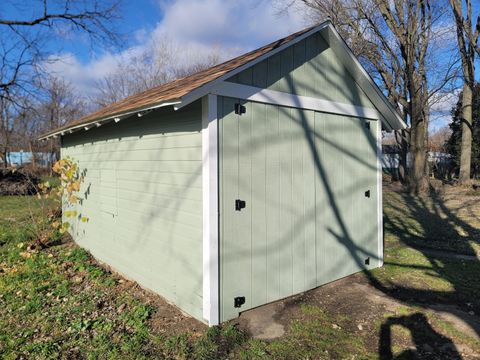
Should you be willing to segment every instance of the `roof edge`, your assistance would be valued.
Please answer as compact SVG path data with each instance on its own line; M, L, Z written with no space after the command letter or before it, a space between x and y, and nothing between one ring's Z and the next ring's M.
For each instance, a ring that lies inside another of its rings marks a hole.
M401 116L379 87L354 54L348 45L329 20L328 29L328 39L325 39L333 49L335 51L339 51L348 57L346 59L340 56L341 60L347 60L344 64L370 100L377 109L384 117L383 122L387 127L389 131L396 130L405 129L407 126ZM369 87L372 91L368 91ZM333 42L334 47L331 46Z
M314 34L320 32L322 36L337 55L351 74L355 80L382 116L382 120L388 131L403 129L407 126L400 115L359 61L333 25L329 19L317 25L300 31L298 36L267 52L193 89L179 98L173 99L169 99L160 103L147 105L125 111L121 111L104 117L95 117L79 124L66 125L41 135L38 139L43 140L70 132L76 131L83 128L87 130L93 123L100 127L102 123L114 120L117 122L124 118L132 116L133 114L151 110L167 106L173 106L176 111L210 93L215 86L227 79L280 52ZM327 30L326 34L323 33Z
M181 103L173 108L177 110L206 95L218 84L225 80L289 47L315 33L323 30L328 29L328 35L325 39L331 48L333 40L335 46L334 51L339 51L346 55L351 67L344 63L351 72L356 73L355 68L367 82L362 81L358 76L355 79L372 103L382 115L382 123L384 123L389 131L403 129L407 127L405 123L400 115L387 98L353 53L348 45L335 28L329 19L305 32L305 33L275 49L254 59L192 91L181 98ZM365 87L372 89L373 93L367 89Z
M193 102L206 95L217 85L227 79L274 55L312 35L330 26L333 26L330 20L326 20L318 25L312 27L307 31L294 39L260 56L209 82L181 97L181 102L180 106L175 106L176 111L177 110Z
M90 121L83 123L79 124L75 124L71 126L66 125L62 127L46 133L41 135L36 139L40 140L45 140L51 137L55 137L59 135L63 135L67 132L72 132L96 123L101 124L115 119L119 119L117 122L127 117L147 111L152 110L163 107L170 106L174 106L182 102L179 100L173 100L175 101L160 102L162 103L141 107L131 110L124 112L122 112L105 117L95 118Z

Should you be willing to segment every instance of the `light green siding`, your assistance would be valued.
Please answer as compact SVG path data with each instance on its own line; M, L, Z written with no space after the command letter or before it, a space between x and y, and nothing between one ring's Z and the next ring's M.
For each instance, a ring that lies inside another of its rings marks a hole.
M220 272L221 276L220 311L222 321L236 317L239 312L310 289L366 268L379 266L378 240L376 133L380 122L368 121L363 119L243 101L247 112L241 116L234 113L234 104L239 100L219 97L220 225ZM246 302L240 309L233 308L236 296L245 296ZM236 212L234 205L236 199L246 200L246 208ZM365 259L369 257L371 265L365 266ZM366 190L370 190L370 198L365 197Z
M143 286L158 293L198 319L202 319L202 209L201 104L197 102L182 110L160 109L139 118L126 119L116 123L112 122L101 127L75 133L62 137L62 157L69 156L78 161L80 167L86 174L81 193L83 198L81 211L89 218L88 224L77 223L71 232L76 242L91 251L94 256Z
M317 33L309 37L228 79L228 81L272 90L300 95L372 108L372 104L368 98L336 56L319 33Z

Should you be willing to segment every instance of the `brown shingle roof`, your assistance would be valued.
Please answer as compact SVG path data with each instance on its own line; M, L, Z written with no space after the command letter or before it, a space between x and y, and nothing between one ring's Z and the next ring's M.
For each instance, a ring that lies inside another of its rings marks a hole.
M271 51L289 42L313 29L315 27L310 27L247 53L225 62L189 76L161 85L145 91L128 97L120 101L107 106L93 113L76 120L43 135L42 138L53 134L76 126L88 124L99 120L114 117L132 111L141 110L147 107L177 100L194 90L216 79L241 66L246 64Z

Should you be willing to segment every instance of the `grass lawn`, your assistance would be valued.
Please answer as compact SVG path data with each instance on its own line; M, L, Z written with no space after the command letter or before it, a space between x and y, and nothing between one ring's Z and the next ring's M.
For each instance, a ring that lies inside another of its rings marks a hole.
M70 242L35 251L26 249L33 241L29 225L31 215L40 212L35 199L23 197L0 197L0 358L10 359L27 358L111 358L134 359L144 358L205 359L231 358L252 359L343 359L408 358L416 351L426 358L461 358L480 358L480 344L473 334L466 334L445 315L450 307L475 319L480 309L480 262L434 255L428 250L439 249L470 255L479 254L480 205L478 196L452 191L442 196L416 198L393 192L385 192L385 266L368 273L360 274L305 294L289 304L280 320L285 328L285 335L272 341L254 340L233 322L224 326L209 329L193 320L187 318L161 300L99 266L86 252Z

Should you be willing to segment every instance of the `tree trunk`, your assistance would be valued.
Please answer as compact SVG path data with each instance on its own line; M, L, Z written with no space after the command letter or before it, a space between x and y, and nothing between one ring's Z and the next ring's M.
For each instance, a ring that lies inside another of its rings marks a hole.
M36 155L34 151L33 150L32 141L29 141L29 150L32 155L32 170L35 171L36 171Z
M404 186L407 182L408 166L407 162L408 148L408 139L407 141L408 132L405 130L395 131L395 139L397 144L399 148L399 155L398 170L395 174L395 176Z
M461 147L460 166L459 179L460 183L466 183L470 181L471 169L471 158L472 136L472 95L473 93L472 88L466 80L463 87L462 104L462 132Z
M417 98L416 110L415 108L412 112L412 121L410 143L411 164L411 168L409 169L408 182L410 192L416 194L426 192L428 189L428 180L426 175L427 155L427 144L428 118L424 111L418 109L420 103Z
M3 164L5 169L8 168L8 151L5 149L6 150L2 151L1 155L3 162Z
M407 166L408 144L406 139L407 133L405 130L401 130L400 152L399 167L398 172L399 180L402 184L406 184L407 180L407 173L408 175Z

